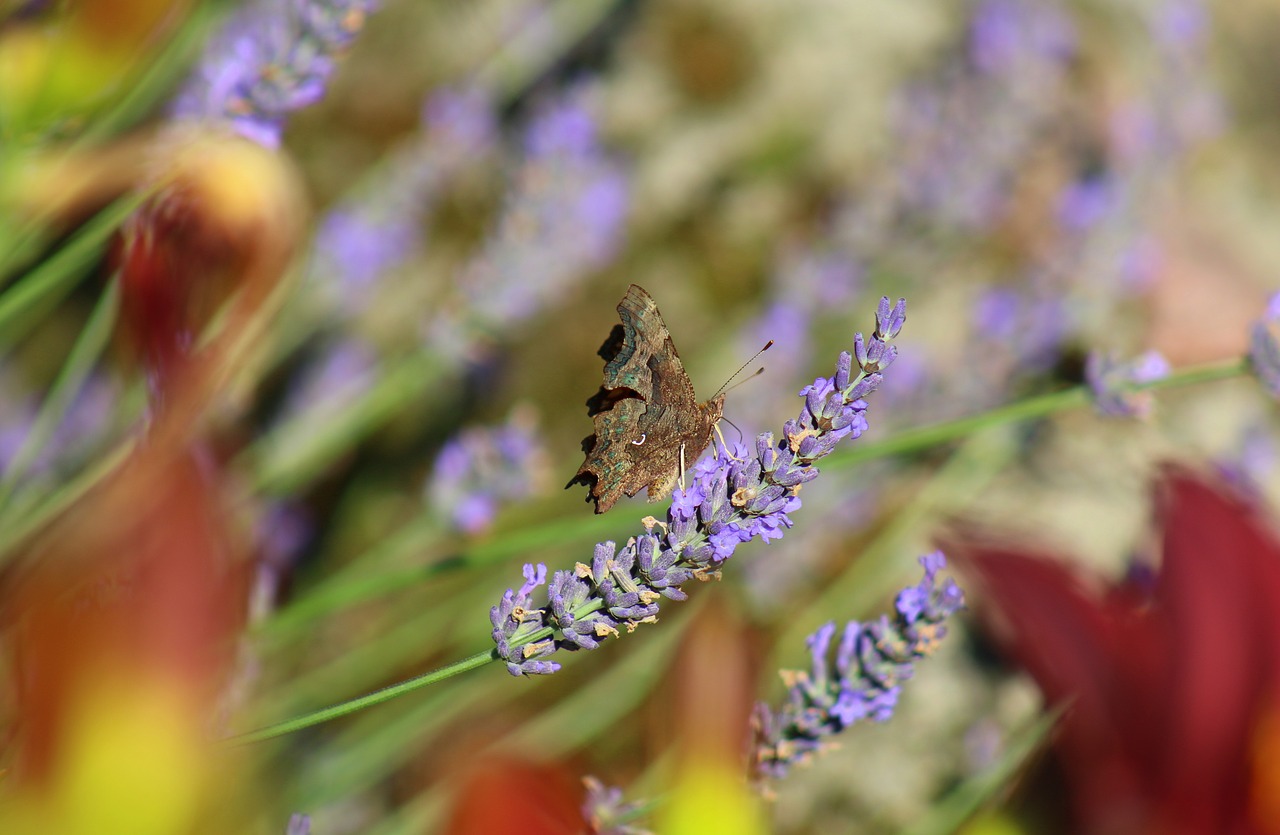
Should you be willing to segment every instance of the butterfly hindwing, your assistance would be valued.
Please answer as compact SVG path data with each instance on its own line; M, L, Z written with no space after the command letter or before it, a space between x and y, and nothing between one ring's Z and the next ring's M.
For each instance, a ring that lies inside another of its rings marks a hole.
M722 395L700 404L655 302L643 288L633 284L617 307L622 324L615 327L599 351L605 362L603 385L586 403L596 431L584 441L585 461L569 484L581 483L590 486L589 500L595 500L597 513L606 512L624 494L631 496L648 487L651 502L667 496L678 478L682 461L690 465L707 445L724 406Z

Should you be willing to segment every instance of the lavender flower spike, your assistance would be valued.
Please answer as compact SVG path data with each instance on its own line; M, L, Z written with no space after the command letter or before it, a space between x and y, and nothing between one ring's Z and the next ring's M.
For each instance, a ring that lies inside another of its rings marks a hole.
M546 454L539 440L534 412L528 407L516 407L505 423L497 426L469 427L447 441L439 452L425 491L430 506L450 522L455 529L473 535L488 530L502 505L537 494L545 488L548 474Z
M310 835L311 829L311 821L309 815L294 813L290 818L287 826L286 835Z
M807 639L813 663L809 672L785 671L781 674L788 688L788 701L777 711L759 702L753 716L753 750L754 768L759 778L782 778L792 766L807 761L827 744L827 740L859 720L887 721L896 706L902 683L913 675L913 662L932 653L946 634L945 620L964 605L962 590L950 578L937 585L937 574L946 564L940 551L919 558L925 575L919 584L902 589L896 600L894 616L867 623L850 621L841 632L833 654L832 645L837 629L835 623L828 623Z
M1252 331L1248 357L1251 370L1266 389L1274 396L1280 398L1280 293L1276 293L1270 299L1263 317L1254 324Z
M258 0L242 8L209 45L199 67L171 108L176 117L222 122L249 139L272 149L279 146L287 114L318 102L323 96L337 56L359 34L375 0Z
M1112 356L1091 352L1086 360L1085 377L1093 398L1095 407L1100 414L1115 417L1145 417L1151 412L1153 399L1150 393L1137 391L1135 387L1167 377L1171 370L1168 361L1157 351L1148 351L1132 361L1122 363Z
M583 817L593 835L652 835L649 831L640 827L630 825L626 822L636 816L643 804L624 802L622 789L607 786L597 778L587 775L582 779L587 791L582 808Z
M858 374L854 374L855 355L842 352L832 378L819 378L798 393L805 401L797 418L786 422L781 441L768 432L757 436L754 457L745 445L721 446L693 466L687 486L675 490L664 521L647 516L644 534L630 538L620 550L613 541L596 545L591 564L556 573L550 584L548 610L532 609L531 592L546 581L546 567L525 566L526 583L518 592L509 589L491 613L494 640L512 675L554 672L558 665L543 659L558 650L594 649L609 637L657 620L660 599L685 600L681 586L690 580L715 578L739 544L758 538L766 542L781 538L793 524L790 514L800 509L799 487L818 476L817 461L831 452L842 439L859 437L867 428L865 397L876 389L897 351L888 344L905 322L905 301L892 305L885 297L877 313L877 328L868 340L858 333L854 338Z

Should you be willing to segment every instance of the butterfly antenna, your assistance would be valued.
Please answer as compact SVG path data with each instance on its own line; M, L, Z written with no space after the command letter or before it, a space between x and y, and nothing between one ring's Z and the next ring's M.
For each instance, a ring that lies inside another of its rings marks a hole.
M737 425L727 418L722 416L721 420L730 424L737 432L739 436L739 441L742 441L744 438L743 432ZM759 371L756 375L751 376L758 376ZM723 434L722 437L723 440Z
M712 396L713 399L720 394L729 391L728 386L758 357L774 345L774 340L769 340L766 344L741 366ZM752 377L758 376L765 369L761 368Z

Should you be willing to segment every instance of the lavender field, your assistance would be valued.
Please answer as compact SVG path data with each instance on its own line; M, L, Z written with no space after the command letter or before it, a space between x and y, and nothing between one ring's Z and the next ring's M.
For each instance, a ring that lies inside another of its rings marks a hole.
M0 2L0 833L7 835L862 834L1264 835L1280 832L1280 22L1280 6L1258 0L964 0L952 4L885 0L134 0Z

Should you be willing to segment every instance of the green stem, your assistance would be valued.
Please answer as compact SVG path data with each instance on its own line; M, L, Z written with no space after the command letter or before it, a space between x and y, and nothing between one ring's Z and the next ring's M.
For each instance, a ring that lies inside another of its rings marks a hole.
M64 365L54 382L21 446L0 481L0 509L6 506L19 480L27 471L63 420L74 399L80 392L84 383L108 342L118 309L119 297L119 283L117 278L109 284L76 341Z
M593 516L586 520L557 519L534 527L519 529L453 553L430 559L429 564L387 571L379 566L398 561L399 556L427 550L439 533L433 517L425 516L408 523L381 543L350 562L347 567L325 579L269 619L262 627L263 634L273 639L294 633L320 617L456 570L497 564L516 555L554 546L562 546L602 536L617 526L616 520L602 516Z
M217 4L199 3L180 25L143 65L141 70L124 79L120 85L121 95L92 119L75 141L75 148L91 147L130 128L154 111L161 99L173 93L174 81L185 76L198 57L208 35L228 14L227 9Z
M390 700L404 694L484 665L498 658L496 648L470 656L441 668L378 690L360 697L253 731L227 738L225 742L231 745L244 745L268 740L323 723Z
M1055 413L1087 405L1090 401L1089 388L1083 385L1034 397L977 414L935 424L903 430L884 440L855 445L846 451L836 452L827 459L824 469L843 467L884 457L914 452L961 439L984 428L1045 417ZM1162 379L1133 387L1134 392L1174 388L1228 379L1249 373L1247 360L1233 359L1226 361L1190 367L1173 373Z
M23 502L21 494L0 518L0 567L13 557L18 546L47 525L115 471L129 458L138 442L138 438L132 437L117 444L100 459L73 479L33 502Z
M329 464L375 429L386 423L406 405L436 385L447 373L447 366L433 354L421 352L400 359L381 375L373 389L337 414L323 419L312 414L287 423L255 443L247 454L254 474L255 491L276 495L289 494L315 477Z
M143 192L120 198L96 215L75 233L67 243L0 296L0 349L7 348L18 341L53 307L66 296L86 269L100 257L107 242L128 216L138 208L148 195Z

